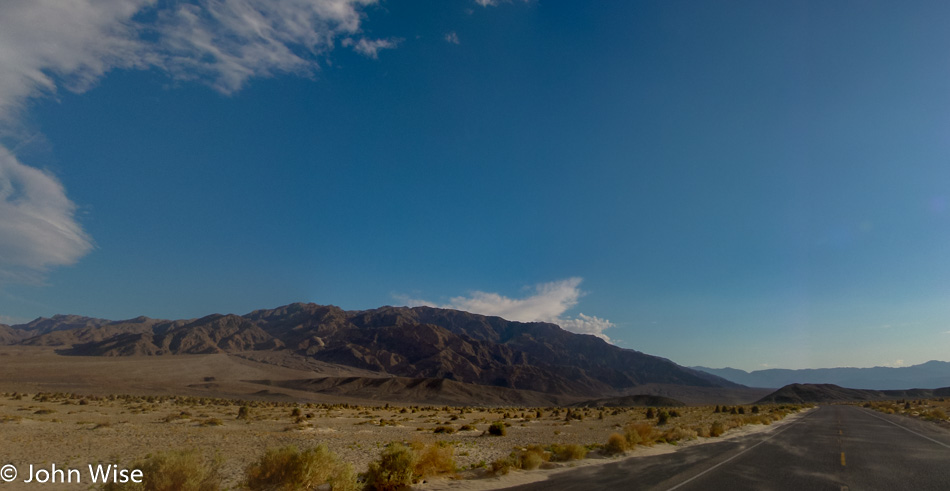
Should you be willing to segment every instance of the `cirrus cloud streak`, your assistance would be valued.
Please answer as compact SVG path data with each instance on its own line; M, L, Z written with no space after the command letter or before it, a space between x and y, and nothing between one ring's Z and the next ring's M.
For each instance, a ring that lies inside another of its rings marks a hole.
M30 99L54 96L62 89L80 94L92 87L112 69L157 69L175 80L198 81L226 95L239 91L252 77L270 77L283 73L307 76L320 68L328 52L338 44L375 59L379 50L396 47L396 40L365 38L361 32L363 9L378 0L210 0L157 2L153 0L13 0L0 2L0 133L7 142L19 140ZM0 283L41 283L51 268L72 264L91 250L93 242L76 219L76 207L57 178L50 173L30 166L0 145Z

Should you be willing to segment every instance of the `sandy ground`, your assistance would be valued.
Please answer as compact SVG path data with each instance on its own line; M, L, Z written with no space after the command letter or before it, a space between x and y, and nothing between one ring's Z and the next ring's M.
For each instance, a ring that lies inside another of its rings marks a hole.
M718 438L700 438L678 442L676 445L664 444L656 444L652 446L639 446L623 455L615 457L595 457L579 461L547 465L541 469L531 471L513 472L503 476L485 476L481 478L458 480L441 479L415 486L414 489L428 491L481 491L504 488L546 480L550 475L581 467L604 465L613 462L675 452L687 447L731 439L749 435L774 431L802 416L809 409L805 409L770 425L748 425L733 429Z
M593 447L604 444L611 433L620 432L627 423L646 421L644 408L580 409L579 418L567 421L565 408L408 406L348 398L262 386L254 380L304 379L330 367L284 368L225 355L204 355L153 357L65 357L56 355L52 347L0 347L0 466L11 464L26 471L29 465L85 468L88 464L113 463L127 466L156 452L192 450L221 462L221 471L229 485L237 486L247 465L257 460L267 449L291 445L303 449L323 444L362 473L390 442L441 442L452 447L461 481L442 480L424 485L422 489L442 489L434 486L493 486L522 479L540 479L556 469L512 473L505 478L484 478L486 465L528 445L577 444ZM714 421L727 422L743 417L713 412L712 406L677 408L680 414L663 427L708 428ZM676 450L672 445L639 446L630 456ZM485 435L487 428L495 421L505 421L508 433L500 438ZM595 465L607 461L592 450L590 460L545 466ZM45 485L43 489L88 489L84 486ZM242 404L250 407L250 418L237 419ZM765 426L755 425L728 432L725 437ZM18 489L9 483L4 489ZM300 416L292 414L297 406Z
M55 463L59 468L80 467L101 462L128 466L152 453L173 450L196 450L210 459L216 457L222 461L222 472L231 486L239 483L245 467L271 448L294 445L301 449L324 444L361 473L390 442L444 442L453 447L461 477L475 478L486 475L484 466L516 449L535 444L601 444L630 421L646 421L643 408L607 410L589 409L578 413L582 420L565 421L566 409L541 408L393 407L287 403L179 397L158 398L142 396L124 397L6 393L0 396L0 433L4 442L0 450L0 465L13 464L19 469ZM487 489L523 479L542 479L553 469L527 472L514 472L508 477L428 483L419 489ZM712 407L679 408L681 415L666 426L700 426L739 417L712 413ZM632 451L632 457L676 450L674 445L660 444ZM501 420L509 424L506 436L496 437L484 435L490 424ZM754 425L732 430L721 439L770 426ZM593 465L607 461L602 457L558 465ZM241 404L249 405L250 418L237 419ZM678 445L691 445L693 441L681 441ZM436 432L441 426L450 432ZM78 489L74 485L60 489ZM44 489L58 489L49 484Z

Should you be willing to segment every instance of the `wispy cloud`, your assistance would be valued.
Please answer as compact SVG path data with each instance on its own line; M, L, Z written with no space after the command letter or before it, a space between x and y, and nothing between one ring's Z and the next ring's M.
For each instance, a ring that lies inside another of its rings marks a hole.
M160 66L179 79L199 79L210 83L224 93L236 92L250 77L268 77L280 73L307 74L318 68L320 56L332 49L339 38L342 45L351 47L359 53L375 58L379 49L395 47L395 41L363 38L355 41L349 37L360 32L361 20L360 8L377 2L373 0L205 0L193 5L181 5L177 9L161 12L155 30L158 36L153 48Z
M458 36L456 32L453 31L446 34L445 33L444 39L448 42L454 44L460 44L460 41Z
M59 85L77 93L86 90L108 71L117 67L144 66L150 61L139 38L140 30L130 19L151 2L147 0L78 0L74 1L42 0L0 2L0 119L7 124L15 123L21 112L27 99L39 95L55 94Z
M344 46L351 46L357 52L374 59L378 58L378 51L384 49L394 49L401 40L395 39L377 39L373 40L364 38L357 40L347 38L340 43Z
M62 185L54 176L21 163L5 149L0 146L0 283L41 283L45 273L52 267L72 264L92 249L92 241L75 220L75 205L67 198Z
M461 310L484 315L498 316L510 320L525 322L549 322L557 324L567 330L578 333L594 335L610 342L604 331L615 326L609 320L579 313L576 317L562 317L566 311L576 306L583 293L579 287L583 279L575 277L562 280L534 285L534 293L522 298L511 298L495 293L475 291L466 296L453 297L447 304L439 305L424 300L412 299L405 299L409 305L423 305Z
M488 7L497 6L502 3L507 3L513 0L475 0L475 3L483 7ZM532 0L522 0L526 3L530 2Z
M396 47L396 40L366 38L361 35L362 10L377 0L200 0L188 3L145 0L15 0L0 2L0 131L10 139L24 133L20 127L30 98L54 96L62 89L79 93L93 87L109 70L157 68L176 80L195 80L228 95L241 89L249 79L287 73L306 75L314 72L337 43L374 59L380 50ZM0 282L41 282L50 268L74 263L92 248L92 242L75 217L75 207L60 182L51 173L39 170L19 161L13 153L0 146Z

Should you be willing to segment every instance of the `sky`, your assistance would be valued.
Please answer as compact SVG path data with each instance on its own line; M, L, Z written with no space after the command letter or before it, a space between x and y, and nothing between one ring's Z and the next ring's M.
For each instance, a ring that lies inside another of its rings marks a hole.
M950 353L950 51L950 5L945 2L779 1L305 0L10 0L0 3L0 323L15 324L62 312L117 320L141 316L170 319L249 311L303 301L357 310L389 305L434 305L524 321L546 321L686 365L753 369L913 365Z

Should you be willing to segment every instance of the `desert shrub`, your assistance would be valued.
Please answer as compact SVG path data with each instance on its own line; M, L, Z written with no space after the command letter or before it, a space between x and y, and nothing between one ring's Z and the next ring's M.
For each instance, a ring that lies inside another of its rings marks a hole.
M238 412L237 419L248 420L250 417L250 410L249 406L245 405L240 407Z
M433 431L433 433L440 434L438 433L451 434L455 432L455 430L453 427L449 426L437 426Z
M420 479L432 476L447 474L455 472L456 468L454 457L454 447L443 442L436 442L427 446L420 444L413 444L411 448L417 455L416 461L413 469L414 475L414 479Z
M939 409L933 409L923 415L925 419L932 420L943 421L947 420L947 415L943 410Z
M477 428L470 424L465 424L460 427L458 431L475 431L476 429Z
M628 446L627 442L624 436L617 433L612 433L609 437L604 449L607 454L610 455L622 454L627 450Z
M209 461L202 458L196 451L177 451L155 454L135 463L130 467L142 471L143 477L141 483L107 483L100 488L104 491L216 491L223 488L222 480L219 471L220 464L217 460Z
M645 418L649 419L653 419L655 416L655 412L653 408L651 407L647 409L645 414Z
M205 420L200 423L200 425L204 427L211 426L219 426L223 425L223 421L218 418L213 418L213 417Z
M658 415L658 420L657 424L660 425L665 425L668 421L670 417L669 413L665 411L660 411Z
M369 489L380 491L395 491L410 486L415 480L414 468L419 457L411 449L399 443L393 443L386 448L381 455L379 460L370 463L366 476L366 484Z
M585 458L588 451L584 446L576 444L561 445L557 444L551 446L551 452L553 455L553 459L557 461L563 461L580 460Z
M497 475L505 475L509 473L512 468L516 468L516 464L512 453L509 457L497 459L492 462L490 468L492 474Z
M655 442L657 437L657 433L654 427L647 423L629 423L624 428L624 435L629 447L639 444L649 445Z
M544 457L544 452L534 449L521 452L519 456L521 468L525 470L533 470L539 468L545 460Z
M507 430L505 423L501 421L496 421L489 426L488 430L488 434L494 436L506 436Z
M289 446L267 450L259 460L250 464L245 470L245 486L252 490L283 490L310 489L329 482L334 490L347 489L355 490L357 486L354 472L349 464L342 463L334 453L330 451L325 444L317 447L300 451L295 446Z
M725 431L725 427L722 422L714 422L710 425L709 432L710 437L717 437L722 435Z
M760 411L759 407L757 405L753 405L751 409L751 412L754 414L758 414Z
M673 443L682 440L691 440L697 438L698 432L689 428L681 427L677 427L667 430L661 437L669 443Z
M538 445L531 445L526 448L510 453L507 457L493 461L491 465L491 472L496 475L504 475L508 473L513 469L533 470L539 468L542 464L550 459L551 454Z

